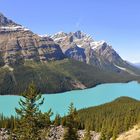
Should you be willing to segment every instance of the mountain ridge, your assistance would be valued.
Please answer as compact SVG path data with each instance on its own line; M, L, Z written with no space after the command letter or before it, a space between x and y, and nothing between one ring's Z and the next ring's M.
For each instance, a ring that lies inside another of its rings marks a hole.
M128 63L122 59L116 51L109 45L104 41L96 41L89 35L79 30L75 32L66 33L64 32L60 32L55 34L51 36L41 36L33 33L33 32L19 24L18 24L11 20L7 18L2 14L0 14L0 35L1 39L0 46L0 51L1 65L5 64L9 65L21 63L24 63L26 60L41 61L60 60L64 59L64 57L72 58L72 59L84 62L88 64L96 66L100 68L100 69L118 72L121 73L126 72L133 75L137 75L138 74L132 70L134 70L133 66Z
M2 15L3 16L0 16L0 40L0 49L1 65L13 65L23 63L27 60L40 61L44 61L59 60L64 59L64 55L61 50L59 45L54 42L51 38L47 37L41 37L38 35L33 33L33 32L26 28L20 25L15 23L11 20L8 19Z
M20 25L11 20L6 17L0 12L0 26L6 26L10 25L14 26L18 26Z
M59 44L64 54L69 58L70 58L87 63L88 64L96 66L100 68L100 69L107 70L115 72L123 73L124 71L128 73L134 75L132 74L137 75L137 73L133 72L134 68L134 67L121 58L119 54L114 50L112 46L107 43L107 42L103 40L99 41L95 41L91 36L79 30L80 31L66 33L64 32L55 33L54 35L50 36L55 42Z

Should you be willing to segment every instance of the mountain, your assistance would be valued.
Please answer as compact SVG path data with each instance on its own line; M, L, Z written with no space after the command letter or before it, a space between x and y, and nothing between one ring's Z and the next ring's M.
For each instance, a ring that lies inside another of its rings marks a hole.
M126 72L133 75L137 75L137 71L134 70L137 68L135 68L131 65L122 59L119 55L107 42L103 41L96 41L90 36L83 32L79 31L75 32L72 32L68 33L60 32L53 35L51 37L54 41L60 45L63 52L68 58L72 58L76 60L84 62L91 65L99 67L99 68L104 70L116 72L121 73Z
M17 24L11 20L10 20L3 16L5 15L0 14L0 57L1 59L0 64L1 66L8 65L13 65L17 64L24 63L24 61L32 60L37 61L41 61L60 60L64 58L64 55L61 50L59 45L54 42L51 38L47 37L41 37L33 33L33 32L26 28L18 24Z
M74 33L67 34L62 32L54 35L52 38L48 36L41 36L34 33L25 27L7 18L2 14L0 14L0 95L11 94L19 94L24 91L31 81L33 81L42 93L55 93L62 92L75 89L82 89L92 87L102 83L127 82L133 80L138 80L140 79L135 73L136 67L133 71L123 66L124 61L114 51L108 44L102 41L100 42L95 42L91 37L79 31ZM111 70L113 66L115 70ZM95 46L99 46L96 49ZM114 61L114 64L110 63ZM122 66L119 65L122 64Z
M139 69L140 67L140 63L135 63L134 66L138 67Z

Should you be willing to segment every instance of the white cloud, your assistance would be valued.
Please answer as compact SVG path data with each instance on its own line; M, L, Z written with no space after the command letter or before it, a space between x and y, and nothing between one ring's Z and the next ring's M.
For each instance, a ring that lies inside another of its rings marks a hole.
M82 19L80 18L76 21L75 26L77 29L81 29L81 27Z

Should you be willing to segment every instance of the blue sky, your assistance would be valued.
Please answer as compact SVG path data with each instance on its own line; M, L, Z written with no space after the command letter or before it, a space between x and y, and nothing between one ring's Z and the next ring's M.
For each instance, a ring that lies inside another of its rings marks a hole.
M111 44L116 51L120 54L122 58L131 62L140 62L140 0L0 0L0 11L8 17L21 24L29 28L34 32L40 34L52 34L56 32L62 31L66 32L80 30L92 35L95 40L104 40Z

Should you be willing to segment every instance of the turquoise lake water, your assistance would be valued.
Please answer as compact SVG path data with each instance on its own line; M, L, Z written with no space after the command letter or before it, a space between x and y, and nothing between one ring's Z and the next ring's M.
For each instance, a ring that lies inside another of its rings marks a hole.
M48 111L51 108L54 113L58 113L62 115L67 114L68 107L71 102L73 102L76 108L79 109L87 107L99 105L113 100L118 97L123 96L127 96L135 98L140 100L140 84L139 84L136 82L132 82L128 83L106 84L99 85L93 88L82 90L75 90L58 94L42 95L45 97L45 101L43 105L41 106L41 110L44 112ZM7 96L0 96L0 113L2 113L6 116L15 115L15 107L18 107L19 96L9 96L5 95Z

